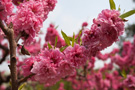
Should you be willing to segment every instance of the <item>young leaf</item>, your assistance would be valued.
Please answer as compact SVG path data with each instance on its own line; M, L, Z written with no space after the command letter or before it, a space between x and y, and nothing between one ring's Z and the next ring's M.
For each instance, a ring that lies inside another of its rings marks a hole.
M58 37L56 36L55 40L55 44L54 49L57 45L57 43Z
M18 90L22 90L22 89L26 84L27 83L23 83L18 89Z
M79 34L75 40L76 43L78 43L78 38L79 40L82 33L82 30L80 30Z
M82 39L80 37L80 45L82 45Z
M118 11L121 11L120 5L119 4Z
M132 15L135 14L135 10L131 10L121 15L121 16L119 17L123 19Z
M69 46L64 46L60 48L61 53L62 52Z
M56 29L60 26L59 25L54 28Z
M73 38L72 37L68 37L71 42Z
M69 38L62 30L61 32L63 37L67 45L71 45Z
M109 0L110 6L110 8L111 10L116 9L115 2L113 0Z
M126 71L123 69L121 73L121 74L125 79L127 76Z
M50 43L48 41L48 46L50 50L52 47Z
M73 33L72 44L72 48L74 46L75 38L75 33Z

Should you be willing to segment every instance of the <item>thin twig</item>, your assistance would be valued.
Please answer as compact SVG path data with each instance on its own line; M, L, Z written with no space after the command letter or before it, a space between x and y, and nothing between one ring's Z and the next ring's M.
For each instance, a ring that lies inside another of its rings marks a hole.
M5 27L1 19L0 20L0 27L5 34L6 35L8 35L9 30L7 29L9 28Z
M18 83L19 85L24 82L25 82L30 78L36 74L34 74L33 73L19 80Z
M22 36L22 33L19 33L20 34L16 37L15 42L16 40L16 44Z
M3 57L0 61L0 63L1 65L3 61L4 62L9 53L9 52L8 48L0 44L0 48L2 48L5 52L4 56Z
M0 71L0 85L4 83L6 83L10 81L10 75L4 77L1 73Z

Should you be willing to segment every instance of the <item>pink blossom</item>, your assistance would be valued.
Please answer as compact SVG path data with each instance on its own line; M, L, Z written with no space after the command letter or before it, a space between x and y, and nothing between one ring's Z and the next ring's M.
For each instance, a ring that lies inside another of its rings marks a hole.
M45 41L49 42L51 45L55 45L55 41L56 37L58 38L57 42L57 46L55 47L61 48L59 47L65 46L65 42L61 37L58 32L55 28L53 24L49 24L51 25L47 28L47 32L45 37Z
M44 17L44 12L45 14L44 9L44 7L42 3L42 2L30 0L31 1L27 1L20 4L17 8L19 9L23 8L32 10L30 11L35 14L35 16L43 19Z
M27 59L26 59L23 66L22 65L23 75L26 76L27 76L31 74L31 70L33 67L33 65L37 58L35 57L31 57ZM33 77L32 79L34 80Z
M82 27L84 27L88 26L88 23L87 22L83 22Z
M60 79L57 73L57 68L54 63L51 63L49 59L44 59L39 62L35 62L31 71L31 72L36 74L34 77L36 81L39 81L41 83L53 85L54 84L58 81L60 80Z
M120 18L119 17L120 14L119 11L114 10L110 10L106 9L102 11L98 16L98 18L93 20L93 23L90 30L89 29L85 29L83 33L84 34L82 38L82 43L87 49L89 53L87 54L90 56L96 55L97 52L104 49L105 48L111 45L112 45L112 43L118 40L118 36L122 34L124 30L124 23L122 19Z
M109 58L109 57L108 53L103 55L101 52L98 52L96 56L97 56L98 59L105 60Z
M52 11L53 11L54 7L55 8L57 1L58 0L35 0L33 1L38 1L42 3L43 4L44 14L44 19L42 20L45 20L46 19L49 12Z
M128 77L123 81L124 86L130 90L134 90L135 88L135 77L131 75L126 76Z
M135 58L134 54L135 52L135 47L134 49L135 45L135 35L134 37L134 43L132 44L129 42L124 42L122 54L122 56L118 55L116 55L116 56L111 58L113 62L120 66L121 70L123 67L125 69L129 69L127 68L135 65L135 60L134 62Z
M42 10L43 12L42 8L42 4L39 2L28 1L28 2L20 4L17 8L18 8L17 13L11 16L9 20L8 19L8 23L12 22L14 26L14 28L13 26L16 36L21 33L25 32L26 34L25 36L24 34L24 39L29 39L24 42L28 42L30 43L39 31L42 26L43 22L42 17L43 19L42 14L43 13Z
M50 49L52 50L46 49L42 51L41 52L38 56L37 56L39 60L36 61L38 62L35 62L31 71L31 72L36 74L34 77L36 81L40 81L38 82L43 83L48 86L48 85L52 85L56 83L56 82L60 80L61 76L60 78L60 72L58 72L58 69L59 65L58 65L61 61L62 60L64 59L63 53L60 52L59 49L55 48L57 49Z
M41 43L41 39L37 42L36 40L31 43L32 44L26 45L25 44L25 48L31 53L29 54L36 55L40 52L41 48L40 41Z
M132 46L131 42L127 41L123 43L123 47L122 54L123 57L130 53L131 52L131 48Z
M0 85L0 90L5 90L7 88L3 85Z
M62 52L59 52L61 51L57 48L53 49L50 49L50 50L46 48L42 51L41 52L39 55L40 56L43 58L49 59L50 63L58 64L60 61L64 59L64 56Z
M60 86L58 90L65 90L64 87L64 83L60 83Z
M86 49L84 46L81 46L77 44L75 44L74 47L70 46L65 49L64 52L66 59L67 61L68 59L70 63L71 62L75 67L79 67L85 64L87 59L86 52L85 53Z
M12 11L14 7L11 0L0 0L0 19L3 20L7 19L7 16L12 14Z
M41 1L43 3L44 9L44 10L48 11L46 10L52 11L54 8L57 2L57 0L34 0L37 1Z
M98 59L103 60L107 60L107 59L112 57L117 53L119 52L119 49L115 48L114 50L113 48L113 51L109 53L104 54L104 55L100 52L97 53L96 56Z
M73 64L69 61L67 60L63 60L57 65L59 66L58 69L59 75L62 79L63 76L63 78L67 76L73 75L75 73L75 69L74 65L71 65Z
M11 1L15 4L13 5L18 5L24 1L25 0L13 0Z

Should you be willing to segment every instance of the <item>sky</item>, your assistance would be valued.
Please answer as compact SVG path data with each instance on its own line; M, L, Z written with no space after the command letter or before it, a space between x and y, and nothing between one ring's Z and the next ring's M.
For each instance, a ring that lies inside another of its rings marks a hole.
M49 14L47 20L44 22L43 27L41 30L45 33L49 24L52 23L59 27L58 28L59 33L60 33L62 29L66 34L71 36L73 33L73 32L77 33L81 27L82 23L86 21L89 23L88 29L89 28L90 28L91 23L92 25L92 20L97 17L100 12L104 9L110 9L109 2L109 0L58 0L58 3L57 3L55 8L54 11ZM118 8L120 4L121 12L121 13L126 12L135 8L135 3L132 2L132 0L114 0L116 4L116 8ZM125 19L130 20L125 24L127 25L129 23L135 23L135 15L133 15L128 18ZM9 70L7 66L7 64L3 63L4 64L0 65L0 70ZM109 52L113 49L112 48L116 47L116 44L113 44L113 45L105 50L103 51L108 52ZM100 66L103 66L103 62L97 62L96 65L97 67L100 63ZM43 38L45 34L42 36L41 37ZM43 40L42 43L44 43L44 39Z
M55 24L57 27L57 25L59 26L58 29L59 33L62 29L66 34L71 35L72 35L74 31L76 34L81 27L81 24L85 21L87 21L89 24L90 25L92 24L92 20L97 17L100 12L104 9L110 9L109 2L109 0L58 0L58 2L53 12L50 13L47 20L44 23L44 28L41 30L46 31L46 29L49 25L51 22ZM116 8L118 8L120 4L121 9L121 13L134 9L132 8L135 7L135 3L132 2L132 0L114 0L116 4ZM132 16L126 19L130 20L129 21L128 23L133 23L135 19L135 15ZM87 27L90 28L90 27L91 26Z

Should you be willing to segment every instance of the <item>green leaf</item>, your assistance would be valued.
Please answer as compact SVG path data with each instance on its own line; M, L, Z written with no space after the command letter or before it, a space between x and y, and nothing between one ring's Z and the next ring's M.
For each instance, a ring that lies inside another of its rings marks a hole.
M59 25L54 28L56 29L60 26Z
M135 14L135 10L131 10L121 15L121 16L119 17L123 19L132 15Z
M61 32L63 37L67 45L71 45L69 37L62 31Z
M120 5L119 4L118 11L121 11Z
M57 45L57 43L58 37L56 36L55 40L55 44L54 49Z
M23 83L18 89L18 90L22 90L22 89L26 84L27 83Z
M82 30L80 30L79 34L75 40L76 43L78 43L78 39L80 39L80 35L82 34Z
M48 46L50 50L52 47L50 43L48 41Z
M110 8L111 10L116 9L115 2L113 0L109 0L110 6Z
M121 74L125 79L127 76L126 71L123 69L121 73Z
M12 86L12 82L10 81L9 80L9 85Z
M72 44L72 48L74 46L75 38L75 33L73 33Z
M60 48L61 53L62 52L69 46L64 46Z
M72 37L68 37L71 42L73 38Z
M80 37L80 45L82 45L82 39Z

